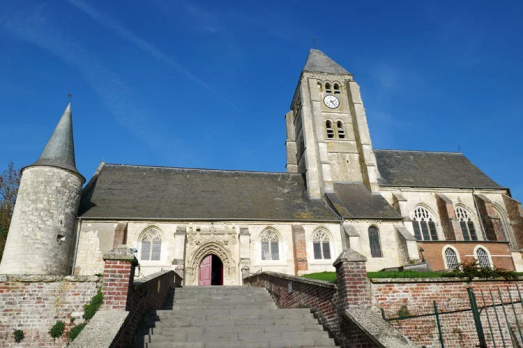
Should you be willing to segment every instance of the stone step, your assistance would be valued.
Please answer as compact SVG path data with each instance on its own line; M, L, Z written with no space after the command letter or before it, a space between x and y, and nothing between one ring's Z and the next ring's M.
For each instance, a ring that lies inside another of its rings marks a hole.
M270 341L269 342L263 341L251 341L247 342L241 341L224 341L222 342L171 342L151 343L147 343L143 346L146 348L318 348L337 347L333 344L335 343L322 345L321 342L315 343L308 343L291 341L287 342L279 341L280 342Z
M198 327L194 326L186 327L179 327L174 331L171 326L161 327L163 326L151 327L144 331L143 334L152 335L170 335L171 332L181 332L186 334L193 333L237 332L303 332L318 331L323 332L324 330L322 326L317 324L284 325L273 325L265 326L245 324L247 325L225 326L218 326Z
M297 319L295 318L271 319L246 318L238 319L223 319L219 321L194 318L176 319L171 320L167 319L154 323L155 327L190 327L192 326L201 327L220 326L227 327L242 325L258 325L262 326L293 325L306 325L317 324L317 320L312 317L305 317Z

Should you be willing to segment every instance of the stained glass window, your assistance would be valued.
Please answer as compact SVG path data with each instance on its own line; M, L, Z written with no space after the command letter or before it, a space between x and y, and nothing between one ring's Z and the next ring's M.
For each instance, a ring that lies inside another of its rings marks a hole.
M279 240L277 234L271 230L267 230L262 233L260 238L261 242L262 260L279 260Z
M313 241L314 259L330 259L331 257L330 246L330 242L328 234L323 230L318 230L313 235Z
M151 229L147 231L142 235L141 246L140 259L143 260L159 261L161 258L161 246L162 242L161 235L159 231L155 229Z
M371 226L368 231L369 237L369 241L371 253L372 258L373 257L383 257L380 243L379 232L377 228L373 226Z
M419 206L414 211L412 215L413 225L416 240L438 240L437 231L435 221L432 215L425 207Z
M475 229L473 221L472 221L469 213L465 209L461 207L457 207L455 210L456 216L460 223L461 230L465 241L473 240L474 241L478 239Z
M491 268L490 260L489 257L488 253L485 249L481 248L478 248L476 252L477 256L478 263L480 267L487 268Z
M447 266L447 269L454 269L459 267L459 263L457 255L455 251L451 248L447 248L444 252Z

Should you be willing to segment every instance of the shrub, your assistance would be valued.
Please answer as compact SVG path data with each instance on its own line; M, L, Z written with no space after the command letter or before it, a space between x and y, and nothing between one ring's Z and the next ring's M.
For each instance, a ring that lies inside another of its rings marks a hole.
M90 303L85 305L84 310L83 318L87 320L90 320L95 314L102 304L103 302L103 295L101 289L98 289L98 291L96 295L91 299Z
M84 328L87 323L82 323L84 324L80 324L72 328L67 334L68 337L70 341L74 341L74 340L80 333Z
M65 328L65 323L62 321L57 321L50 330L49 333L53 338L57 338L62 336Z
M442 274L442 276L447 277L456 277L462 279L466 279L471 282L474 278L489 279L502 278L508 280L513 280L518 278L518 274L516 272L507 270L502 268L498 268L480 267L476 259L472 261L464 261L456 268L446 273Z
M23 330L15 330L14 333L14 338L16 342L16 343L20 343L25 337Z

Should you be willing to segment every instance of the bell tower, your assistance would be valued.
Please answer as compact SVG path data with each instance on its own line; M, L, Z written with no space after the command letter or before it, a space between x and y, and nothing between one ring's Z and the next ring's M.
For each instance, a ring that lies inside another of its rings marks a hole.
M41 274L64 275L70 274L72 265L71 257L74 246L74 235L76 220L76 216L80 200L81 189L86 179L77 171L75 163L74 145L72 127L72 115L70 105L68 105L42 153L35 163L23 169L21 180L4 253L0 267L0 274Z
M317 49L311 49L297 86L291 105L291 111L286 114L287 136L286 146L287 150L287 171L291 173L303 173L306 178L308 192L311 198L321 198L325 192L333 192L333 182L363 182L372 193L379 193L377 169L365 113L358 84L353 80L353 75Z

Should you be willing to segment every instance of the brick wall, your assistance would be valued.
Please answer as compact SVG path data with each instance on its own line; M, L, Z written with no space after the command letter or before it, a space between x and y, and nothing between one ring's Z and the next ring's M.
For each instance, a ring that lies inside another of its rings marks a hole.
M0 347L32 347L36 345L40 347L63 347L67 339L63 338L55 340L47 333L57 320L64 321L67 329L83 321L79 318L73 323L70 319L73 314L79 316L83 313L84 307L96 293L101 284L100 279L96 276L61 276L39 275L24 276L2 275L0 279ZM18 329L23 330L26 338L18 345L14 340L13 332Z
M508 242L499 242L479 241L469 242L427 241L418 241L418 246L424 249L423 256L430 266L431 270L435 271L444 270L445 266L443 259L443 248L448 245L452 245L459 253L460 261L470 261L474 259L474 249L477 245L481 245L487 249L491 256L494 266L510 270L514 270L515 269Z
M470 309L470 304L467 291L467 286L471 285L476 296L479 308L483 306L481 289L484 293L487 307L492 304L489 293L489 289L493 290L495 303L500 304L497 288L501 287L503 302L509 302L508 287L514 301L520 301L516 286L517 283L523 290L523 281L475 281L471 283L449 279L439 280L429 279L412 281L412 279L372 279L371 283L373 302L374 306L384 309L386 318L397 318L400 311L409 315L434 314L433 301L437 303L440 312ZM445 347L474 347L479 343L472 314L470 311L449 314L441 314L440 319L443 332ZM427 347L440 347L435 315L404 320L388 321L392 325L418 345ZM502 347L501 334L498 328L493 308L488 309L493 331L491 336L485 309L481 313L481 320L487 341L488 347L493 346L492 341L493 336L497 345ZM501 307L497 307L497 313L500 319L502 327L502 333L507 346L511 346L509 330ZM516 303L515 307L520 323L523 317L523 311L521 305ZM511 305L506 307L510 323L514 318Z

